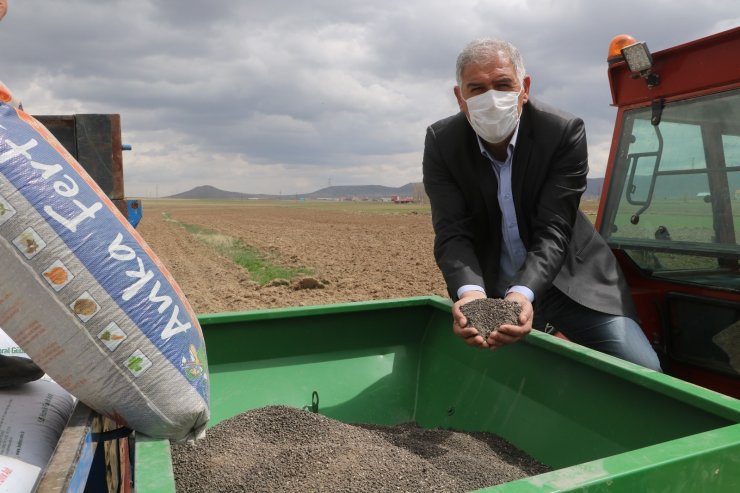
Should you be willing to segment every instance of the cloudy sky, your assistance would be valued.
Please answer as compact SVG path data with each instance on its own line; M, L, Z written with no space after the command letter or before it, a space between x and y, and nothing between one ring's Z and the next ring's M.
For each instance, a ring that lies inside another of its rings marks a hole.
M471 39L487 36L506 38L519 47L532 80L532 94L584 118L588 134L592 178L603 176L615 114L610 98L605 62L609 41L617 34L630 33L654 51L740 25L738 0L669 0L605 2L598 0L305 0L9 0L9 13L0 24L0 79L16 93L30 114L120 113L124 140L134 148L124 154L126 194L131 197L166 196L206 184L230 191L292 195L311 192L329 185L385 185L394 187L421 180L421 159L426 126L457 111L453 94L455 57Z

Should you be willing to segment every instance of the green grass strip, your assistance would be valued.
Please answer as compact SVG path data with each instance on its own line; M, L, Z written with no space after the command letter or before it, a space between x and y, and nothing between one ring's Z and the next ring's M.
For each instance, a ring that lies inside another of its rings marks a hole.
M264 285L276 279L290 279L296 276L311 275L311 270L302 267L292 268L278 265L279 259L277 254L262 251L245 243L241 240L221 233L217 231L190 224L185 223L171 219L167 213L163 213L165 220L179 225L198 240L234 262L248 271L251 279L259 284Z

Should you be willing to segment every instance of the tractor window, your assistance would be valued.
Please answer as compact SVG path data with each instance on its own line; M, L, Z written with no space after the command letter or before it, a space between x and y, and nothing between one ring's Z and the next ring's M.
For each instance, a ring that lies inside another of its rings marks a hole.
M740 232L740 90L665 104L659 125L651 125L651 107L626 111L601 231L613 247L622 249L648 274L681 282L696 283L740 291L738 236Z

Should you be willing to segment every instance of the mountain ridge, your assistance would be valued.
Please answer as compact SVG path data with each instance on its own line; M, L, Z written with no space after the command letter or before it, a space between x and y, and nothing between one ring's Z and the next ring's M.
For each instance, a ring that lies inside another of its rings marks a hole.
M209 185L198 186L188 191L168 196L164 198L197 199L231 199L235 200L258 199L274 200L287 199L303 199L312 200L331 199L335 200L342 199L376 199L389 198L393 196L406 197L412 197L423 192L423 184L419 182L411 182L399 187L393 187L378 185L336 185L322 188L313 192L298 194L260 194L225 191ZM600 196L604 178L589 178L584 197L594 198Z

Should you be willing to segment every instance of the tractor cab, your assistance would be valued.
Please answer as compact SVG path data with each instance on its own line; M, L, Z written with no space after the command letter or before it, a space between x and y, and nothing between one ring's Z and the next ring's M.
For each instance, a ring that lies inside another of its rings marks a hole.
M628 279L640 317L641 326L657 350L667 373L736 397L740 397L740 203L740 65L735 62L740 51L740 27L652 54L645 44L623 36L615 38L609 52L609 78L613 100L618 112L596 225L617 256Z

